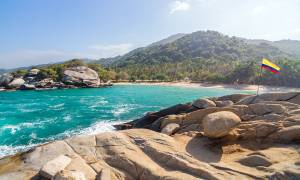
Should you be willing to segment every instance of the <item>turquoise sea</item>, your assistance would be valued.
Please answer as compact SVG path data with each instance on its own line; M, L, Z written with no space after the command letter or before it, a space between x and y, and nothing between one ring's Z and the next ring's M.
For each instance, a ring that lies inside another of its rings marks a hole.
M63 138L78 134L90 134L113 130L112 124L131 120L143 116L146 112L159 110L166 107L180 103L189 102L197 98L218 96L240 92L240 90L216 88L188 88L164 86L134 85L116 85L110 88L85 89L52 90L30 91L0 92L0 157L20 151L25 150L35 145L49 141Z

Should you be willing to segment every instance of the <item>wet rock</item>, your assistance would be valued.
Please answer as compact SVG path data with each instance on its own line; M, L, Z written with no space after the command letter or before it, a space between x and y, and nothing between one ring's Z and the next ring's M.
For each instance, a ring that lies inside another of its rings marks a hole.
M169 135L175 134L174 133L179 130L180 126L179 124L173 123L169 123L171 124L167 124L162 130L161 133Z
M208 137L215 138L217 138L225 136L235 127L241 122L241 119L235 114L231 112L227 111L219 111L221 112L211 113L204 117L203 121L204 135Z
M210 107L216 107L216 105L212 100L206 99L199 99L197 100L192 103L192 107L193 106L200 109L204 109Z
M44 165L43 166L39 173L42 177L50 179L54 177L58 172L63 170L70 164L71 160L72 159L68 157L63 155L61 155L48 162Z

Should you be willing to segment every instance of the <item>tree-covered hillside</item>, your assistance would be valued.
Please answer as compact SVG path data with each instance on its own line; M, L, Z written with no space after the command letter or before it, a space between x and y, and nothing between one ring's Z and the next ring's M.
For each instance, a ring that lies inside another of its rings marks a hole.
M115 71L120 79L138 80L156 80L167 81L182 80L188 78L193 81L208 82L216 83L255 84L258 82L261 61L263 57L268 58L282 67L282 72L277 76L263 70L263 84L267 85L282 86L295 86L300 87L300 58L294 53L283 48L279 48L268 41L264 40L250 40L234 37L230 37L214 31L199 31L194 33L183 36L168 43L159 43L132 51L109 64L109 67Z

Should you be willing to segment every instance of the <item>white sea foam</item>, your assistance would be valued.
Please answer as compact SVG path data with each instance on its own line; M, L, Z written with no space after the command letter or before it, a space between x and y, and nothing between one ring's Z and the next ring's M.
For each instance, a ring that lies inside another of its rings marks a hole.
M122 114L130 112L130 110L134 109L135 108L133 104L120 104L122 105L117 105L113 108L112 112L115 117L118 117Z
M90 127L82 129L67 131L64 132L46 139L40 138L39 139L48 141L47 142L56 140L60 139L64 139L72 136L79 135L91 135L106 132L114 131L116 129L112 126L115 124L122 123L121 121L113 121L115 122L107 121L100 121L98 122L93 124ZM28 150L38 145L42 144L44 143L40 143L40 144L18 145L20 146L6 145L0 145L0 158L6 156L15 154L19 152L23 152ZM31 132L30 136L33 140L38 138L36 134Z
M13 145L6 146L8 145L0 145L0 158L2 158L2 157L15 154L19 152L23 152L28 150L37 145L35 144L29 144L29 145L11 146Z

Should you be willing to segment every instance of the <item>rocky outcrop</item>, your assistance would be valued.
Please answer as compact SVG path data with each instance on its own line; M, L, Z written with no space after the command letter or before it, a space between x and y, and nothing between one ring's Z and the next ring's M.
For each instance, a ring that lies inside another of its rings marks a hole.
M197 99L199 100L195 100L192 104L193 106L197 108L202 109L210 107L216 107L216 105L214 101L207 99Z
M218 112L209 114L203 118L203 122L204 135L208 137L214 138L218 138L223 137L229 134L230 131L238 125L241 121L241 119L235 114L229 111L222 111Z
M74 66L76 67L71 67L65 70L63 77L59 82L57 82L50 78L44 78L48 76L42 73L46 73L37 69L31 69L28 73L21 77L19 75L15 77L11 74L4 74L0 76L0 85L1 91L7 90L24 90L47 89L64 89L84 87L95 88L112 86L112 84L109 80L107 83L100 83L100 79L97 72L87 67L83 66Z
M8 88L15 89L13 88L18 88L24 84L26 82L21 78L17 78L13 79L8 85L7 84Z
M100 79L97 72L87 67L83 66L79 66L75 67L72 67L64 71L64 75L62 81L67 84L84 86L91 87L96 87L100 85Z
M86 179L212 179L300 179L300 158L299 154L300 144L300 106L297 93L283 93L274 95L246 96L242 99L229 99L235 95L224 98L212 98L212 101L231 101L236 103L225 107L208 107L203 109L193 108L190 103L174 106L158 112L149 113L143 118L131 122L122 127L131 129L86 136L78 136L63 140L53 142L39 146L27 152L5 158L0 160L0 179L27 179L45 177L57 179L71 178ZM60 164L61 157L67 159L64 164ZM42 171L48 172L46 177Z
M13 79L14 78L11 74L7 73L6 74L0 75L0 86L6 87Z

